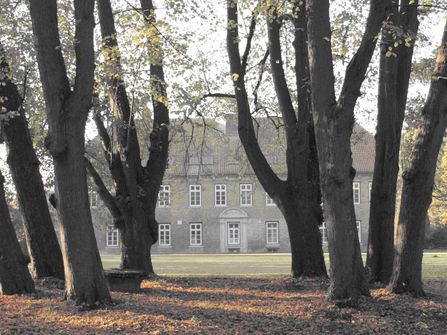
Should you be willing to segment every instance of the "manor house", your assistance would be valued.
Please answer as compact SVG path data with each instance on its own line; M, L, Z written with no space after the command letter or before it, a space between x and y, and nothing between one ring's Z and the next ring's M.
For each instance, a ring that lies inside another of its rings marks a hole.
M160 190L156 215L159 226L159 239L152 249L154 253L192 253L265 252L269 251L286 252L291 251L286 224L281 212L259 183L247 160L237 133L237 124L235 116L229 116L224 124L201 124L198 120L173 129L173 136L177 139L172 141L168 168ZM361 246L364 251L367 245L370 193L374 162L374 137L360 126L355 124L352 142L353 165L356 170L356 175L352 185L358 233ZM284 137L281 131L281 119L259 118L255 122L258 126L258 137L262 148L270 164L278 175L286 178ZM96 236L101 253L119 253L120 247L119 231L112 226L111 219L109 224L96 227ZM94 192L91 196L92 207L96 208L102 205ZM327 245L326 232L324 225L320 229L324 245Z

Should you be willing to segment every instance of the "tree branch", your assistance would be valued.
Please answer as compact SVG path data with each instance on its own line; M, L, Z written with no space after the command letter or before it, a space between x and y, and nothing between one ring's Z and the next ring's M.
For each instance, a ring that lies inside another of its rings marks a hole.
M275 173L267 161L259 145L254 128L245 83L245 74L242 68L239 50L238 16L237 11L237 0L227 0L227 49L230 62L230 66L237 104L238 116L238 126L239 136L243 145L249 161L255 173L262 185L269 195L273 197L283 191L283 183Z
M309 67L309 61L307 47L307 18L306 5L305 1L299 0L292 0L293 8L293 13L298 17L293 20L294 26L294 41L293 43L295 55L295 76L297 89L298 103L298 121L309 123L310 128L313 128L313 123L311 115L311 93Z
M270 15L267 16L268 37L270 57L270 63L272 74L275 90L279 105L280 110L284 119L286 126L285 128L287 136L292 136L291 132L293 132L297 122L297 120L285 75L282 62L280 35L280 24L278 17L277 9L274 7L270 7L269 11Z
M39 65L39 72L46 104L46 110L49 129L49 133L46 140L46 144L50 152L55 156L63 154L66 149L66 142L60 125L64 123L64 104L71 94L71 90L61 49L61 44L57 22L57 4L56 0L39 1L34 0L29 2L30 6L30 11L33 29L33 33L37 51L37 61Z
M113 179L115 181L117 189L117 193L125 196L129 194L120 155L121 154L113 152L112 144L108 133L106 128L100 115L96 112L93 116L94 121L96 125L103 147L103 152Z
M260 68L259 70L259 74L257 82L253 91L254 101L254 105L257 112L259 104L258 101L258 91L263 79L265 65L267 60L269 56L269 49L267 49L263 57L259 63Z
M209 94L204 94L202 97L202 99L209 98L229 98L234 99L237 97L233 94L221 93L207 93Z
M111 140L107 130L105 126L99 113L99 112L95 111L93 115L93 119L95 123L98 133L99 136L101 140L105 157L109 165L110 166L112 162L113 153L112 149Z
M155 209L159 188L162 182L168 161L169 137L169 126L170 122L168 104L168 99L165 80L163 64L163 49L160 42L154 41L156 43L155 50L150 50L155 56L150 65L150 70L151 98L154 112L153 127L150 136L149 158L146 164L145 171L145 187L147 191L149 204ZM148 27L153 27L157 29L156 24L155 9L152 0L140 0L145 22ZM152 231L156 231L157 227L151 227ZM156 224L155 219L152 222Z
M369 14L367 20L365 31L362 38L361 43L355 54L349 63L346 70L345 77L340 95L338 101L338 103L353 111L358 97L360 96L360 89L365 77L366 72L374 52L377 41L386 13L387 7L391 6L391 1L387 0L371 0Z
M97 171L91 163L86 157L85 160L86 169L91 180L96 186L96 190L104 204L108 209L113 217L114 223L117 228L123 221L124 223L124 218L122 213L114 197L109 191L105 185L101 177Z
M244 53L242 57L242 62L241 67L242 65L242 69L245 73L247 67L248 59L251 47L251 43L253 38L256 26L256 15L254 11L253 12L251 18L250 26L249 28L249 32Z
M404 32L411 41L405 41L399 48L398 52L397 75L398 81L396 90L397 100L397 106L399 111L404 115L406 106L408 93L409 82L411 74L414 47L419 26L418 13L419 0L415 0L411 4L411 0L401 0L400 13L400 22L404 30ZM406 45L410 42L410 46Z
M95 24L94 19L94 1L74 0L75 18L75 41L74 45L75 53L76 70L73 94L89 108L83 109L84 113L81 117L86 121L88 116L89 109L91 106L91 97L94 84L95 55L94 52L94 38L93 33Z
M137 171L141 168L140 148L128 97L123 77L123 73L116 34L115 24L110 0L97 0L98 13L101 21L100 21L102 40L102 48L106 61L105 65L109 68L106 74L110 107L119 120L116 124L118 140L120 147L121 154L125 156L129 165Z

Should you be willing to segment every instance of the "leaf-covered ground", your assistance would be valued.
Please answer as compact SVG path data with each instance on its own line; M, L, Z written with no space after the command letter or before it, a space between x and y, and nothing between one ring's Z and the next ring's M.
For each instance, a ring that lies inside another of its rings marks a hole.
M52 284L38 285L38 293L28 296L0 296L0 334L200 334L406 334L447 334L447 281L432 281L425 284L430 297L423 299L415 299L409 296L396 296L383 289L373 289L371 298L363 298L359 309L340 309L326 302L324 297L327 283L315 281L298 281L283 277L258 279L254 278L172 277L163 277L152 280L144 281L142 293L113 293L114 305L95 310L85 311L63 301L63 290Z

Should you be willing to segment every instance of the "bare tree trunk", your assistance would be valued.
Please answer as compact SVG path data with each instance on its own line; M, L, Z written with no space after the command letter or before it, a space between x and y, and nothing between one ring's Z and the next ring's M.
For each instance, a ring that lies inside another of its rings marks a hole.
M169 141L169 126L170 122L168 104L168 99L163 66L163 47L154 40L155 48L151 51L157 55L151 63L150 70L150 87L151 97L154 115L152 130L150 137L150 141L149 158L144 169L145 182L144 186L147 196L145 207L149 228L151 246L158 240L158 225L155 216L158 194L168 163ZM152 0L140 0L145 20L147 27L152 27L156 24L155 9Z
M273 17L268 16L269 42L269 48L272 71L276 93L285 125L287 144L287 158L288 176L286 181L281 181L271 168L262 152L255 134L245 84L245 73L251 40L254 33L256 22L256 16L252 17L249 36L246 49L242 58L239 53L237 21L237 2L231 0L227 1L228 23L227 46L232 74L237 74L234 84L238 112L239 136L251 165L262 186L275 202L283 214L287 224L291 246L292 262L291 271L293 276L327 277L322 248L321 237L318 227L321 216L316 216L314 209L320 205L314 206L313 187L308 170L310 155L309 143L310 139L309 128L310 110L301 110L301 116L297 117L293 106L282 65L279 34L280 26L275 7L269 8Z
M120 230L122 243L121 267L124 269L136 269L144 271L148 274L152 274L153 271L150 254L151 239L148 220L145 212L141 209L141 213L134 213L140 216L136 217L130 217L126 217L125 228ZM131 218L131 221L127 220Z
M393 0L389 12L388 19L382 30L382 39L380 61L378 107L378 119L376 137L376 151L374 172L371 195L369 230L366 267L372 282L388 283L392 272L394 249L394 227L396 196L396 186L399 167L399 156L401 133L404 118L414 45L414 41L418 30L417 9L418 2L414 1L410 6L409 0L402 0L399 13L397 1ZM399 25L403 27L405 36L395 35ZM401 42L398 47L394 46L398 39Z
M435 70L432 76L430 88L422 113L422 123L418 130L415 145L411 157L411 162L408 168L403 174L402 196L397 234L397 241L393 272L389 287L395 293L409 292L416 296L424 295L422 283L422 264L424 241L425 223L427 212L431 202L438 155L444 138L447 125L447 22L446 24L441 45L437 53Z
M34 283L28 270L28 265L29 261L22 252L11 221L8 208L5 197L4 186L4 177L0 174L0 294L7 294L5 295L28 293L34 292Z
M75 33L76 73L73 91L70 86L61 50L57 22L57 5L55 0L31 0L30 9L34 35L37 49L37 56L46 104L49 132L46 143L54 161L56 207L61 223L61 242L65 273L66 298L80 304L92 305L111 301L95 238L89 205L84 158L84 144L85 126L92 99L94 76L94 59L93 38L94 18L93 14L94 0L74 0L76 27Z
M370 61L375 48L377 34L379 33L385 14L385 6L389 1L372 0L365 31L358 49L348 66L339 99L335 98L334 79L331 44L331 32L328 0L307 0L308 44L312 98L312 108L314 115L315 134L318 153L325 222L328 230L328 245L330 257L330 276L331 282L328 299L341 306L356 305L360 295L369 293L362 261L356 227L352 188L352 181L355 175L355 171L352 166L351 147L351 138L354 121L354 108Z
M322 250L322 246L321 235L319 231L317 218L311 211L310 201L306 201L305 197L309 195L302 191L294 195L292 190L287 190L281 198L284 199L288 196L292 199L286 203L279 201L279 206L287 223L291 248L292 264L291 266L292 276L296 278L303 277L327 277L326 267L324 261L324 256ZM298 195L302 199L295 200Z
M24 225L27 245L35 278L39 278L51 276L64 279L64 272L62 255L49 211L41 175L39 169L39 162L35 153L25 116L25 112L22 107L22 100L16 86L9 76L8 64L3 50L0 50L1 63L0 65L2 73L4 86L0 86L0 96L6 98L2 104L6 109L6 118L2 123L2 129L8 152L7 160L18 195L20 206L24 219Z
M96 124L105 149L105 155L113 178L117 186L116 196L114 198L101 183L99 175L93 179L98 188L103 190L99 193L101 198L111 210L116 222L122 222L116 225L120 231L122 239L122 257L121 268L126 269L138 269L153 275L150 248L157 241L158 233L158 225L155 219L155 211L158 193L166 167L168 156L168 138L169 112L167 106L167 97L163 71L161 50L156 50L160 57L156 57L151 61L150 74L150 90L154 113L153 127L150 137L151 142L149 158L145 167L141 165L140 148L132 114L124 82L112 9L110 0L98 0L98 11L100 18L104 52L108 53L112 51L115 55L107 66L111 67L107 77L109 89L108 93L111 108L118 117L117 128L119 147L119 153L113 152L112 145L106 129L99 115L95 115ZM151 0L141 1L142 11L146 24L150 27L155 23L154 8ZM131 199L124 204L123 199Z
M305 34L296 36L295 44L300 44L295 46L296 70L296 79L300 84L298 115L296 115L289 92L282 63L280 36L280 20L278 16L276 6L271 6L267 20L270 57L270 64L276 93L283 118L287 143L286 157L288 172L286 192L281 194L280 204L288 226L292 249L292 274L298 277L302 275L307 276L326 276L326 271L322 249L321 235L318 228L321 215L315 215L314 209L319 208L321 203L314 203L319 200L314 197L315 182L311 157L311 144L313 132L310 107L310 90L303 92L302 84L309 75L308 70L308 59L306 54L302 54L297 48L306 46ZM300 7L301 12L297 24L303 26L305 19L305 6L303 2Z

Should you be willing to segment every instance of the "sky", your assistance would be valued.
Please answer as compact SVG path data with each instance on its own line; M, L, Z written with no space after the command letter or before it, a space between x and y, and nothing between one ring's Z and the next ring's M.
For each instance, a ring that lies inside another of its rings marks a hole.
M168 84L171 85L173 81L178 84L187 86L189 80L207 77L211 80L218 78L217 82L223 85L217 89L225 93L232 93L232 86L229 78L228 63L225 44L226 40L225 1L218 0L211 2L204 2L206 6L202 9L198 6L189 8L189 15L186 19L178 15L173 15L172 9L157 7L157 15L160 20L176 17L174 21L169 22L173 28L180 32L190 34L192 40L196 39L196 43L191 43L188 47L188 56L192 59L207 59L216 65L200 74L187 72L186 78L178 78L167 69ZM356 112L357 121L371 133L375 133L375 124L377 81L372 80L372 83L365 83L363 91L365 94L360 98ZM430 19L422 22L420 28L433 44L422 48L416 47L415 57L428 57L439 43L443 32L445 18L441 15L433 15ZM429 85L417 84L410 88L410 95L421 91L425 96L428 91ZM88 122L86 132L87 139L91 139L97 135L95 127L93 122ZM185 56L171 48L168 56L172 59ZM0 156L5 158L7 154L3 144L0 148ZM336 11L341 9L334 0L331 8ZM127 1L117 1L124 9L127 5ZM335 72L344 73L344 67L338 67ZM378 67L377 61L378 57L374 57L376 62L371 64L372 67ZM241 33L247 29L246 24L242 26ZM241 41L241 47L245 47L245 41ZM154 1L159 4L163 1ZM99 25L96 33L99 34ZM171 92L171 98L175 99Z

